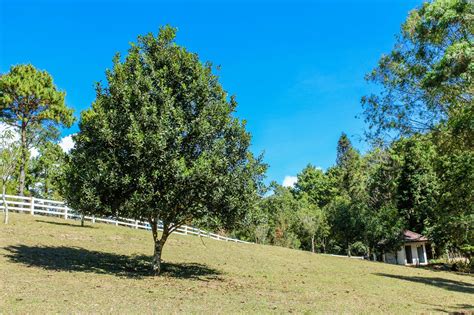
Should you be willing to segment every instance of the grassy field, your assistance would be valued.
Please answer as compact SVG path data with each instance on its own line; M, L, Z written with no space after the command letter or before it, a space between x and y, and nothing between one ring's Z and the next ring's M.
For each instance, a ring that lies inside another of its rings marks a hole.
M307 313L320 312L395 313L474 312L474 278L470 276L320 255L277 247L230 243L188 236L172 236L164 249L165 271L164 276L154 277L149 274L149 258L153 251L150 232L100 224L81 227L74 221L12 213L10 225L0 225L0 313L154 313L158 312L227 313L270 313Z

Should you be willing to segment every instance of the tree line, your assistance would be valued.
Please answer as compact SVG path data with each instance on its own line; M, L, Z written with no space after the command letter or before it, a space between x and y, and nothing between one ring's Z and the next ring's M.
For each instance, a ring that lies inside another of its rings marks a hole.
M260 199L259 203L247 214L245 228L234 231L235 235L262 244L270 244L319 252L348 255L370 255L397 250L403 243L403 231L407 229L430 237L436 255L441 255L447 250L460 250L468 256L473 239L472 223L472 210L474 171L472 156L466 159L441 152L430 135L406 137L398 140L386 148L376 148L362 155L352 145L347 135L342 134L337 145L337 159L336 164L325 171L310 164L298 174L295 187L284 187L275 183L270 184L271 194Z

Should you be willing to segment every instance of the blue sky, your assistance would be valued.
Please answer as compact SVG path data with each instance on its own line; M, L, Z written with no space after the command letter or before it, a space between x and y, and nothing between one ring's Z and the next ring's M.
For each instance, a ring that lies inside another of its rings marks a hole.
M67 104L75 109L77 115L91 104L94 98L93 83L104 79L104 70L110 67L114 52L126 52L129 42L135 41L137 35L157 31L160 25L169 24L178 27L177 43L198 54L203 61L209 60L222 67L219 73L224 88L231 94L236 95L239 105L237 115L247 120L249 129L253 136L252 149L257 154L263 152L269 167L266 181L275 180L281 184L286 176L294 176L309 163L326 169L335 162L337 140L343 130L350 136L355 146L364 151L368 147L363 141L364 122L355 117L361 113L360 98L374 89L364 81L364 75L375 66L382 53L390 51L407 13L422 2L409 0L337 1L160 1L14 1L0 0L0 72L7 72L11 64L30 63L52 74L58 87L67 92ZM69 130L63 130L63 137L78 131L77 124Z

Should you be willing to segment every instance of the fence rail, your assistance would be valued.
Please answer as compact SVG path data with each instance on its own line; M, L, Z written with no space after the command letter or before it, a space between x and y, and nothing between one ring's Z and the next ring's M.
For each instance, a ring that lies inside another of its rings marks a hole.
M44 215L57 216L67 220L68 219L81 219L82 215L78 212L66 206L64 202L31 197L27 197L10 195L0 195L0 210L4 211L5 207L3 200L4 198L9 211L24 212L34 215ZM151 228L148 222L125 218L110 218L91 216L83 216L84 220L94 223L98 222L117 225L115 226L125 226L137 229L141 229L150 230ZM209 238L217 240L241 243L249 243L249 242L227 237L214 233L190 226L182 225L174 233L182 235L192 235ZM157 229L162 230L162 226L160 223Z

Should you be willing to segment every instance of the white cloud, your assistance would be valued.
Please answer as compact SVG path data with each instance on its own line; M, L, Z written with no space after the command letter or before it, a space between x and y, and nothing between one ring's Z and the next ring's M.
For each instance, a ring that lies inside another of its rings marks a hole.
M36 147L31 147L33 148L30 148L30 156L31 158L35 158L39 156L40 154L38 150L39 149L34 148Z
M4 131L9 129L10 127L6 124L2 122L0 122L0 132L4 132Z
M67 135L69 136L64 137L60 140L59 144L65 153L68 153L74 146L75 145L73 139L72 140L72 135Z
M297 177L295 176L285 176L285 177L283 181L282 186L287 187L293 187L297 181Z

